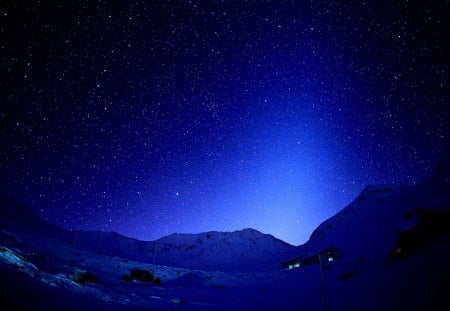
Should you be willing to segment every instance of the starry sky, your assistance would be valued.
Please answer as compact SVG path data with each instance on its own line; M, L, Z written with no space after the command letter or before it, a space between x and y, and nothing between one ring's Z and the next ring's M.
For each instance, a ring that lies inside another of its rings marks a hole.
M0 3L0 191L30 206L47 221L71 229L114 231L148 241L175 232L194 233L213 230L226 231L251 227L294 244L304 243L315 227L344 207L368 184L417 183L427 176L449 143L449 41L450 5L448 1L310 0L231 0L73 1L6 1Z

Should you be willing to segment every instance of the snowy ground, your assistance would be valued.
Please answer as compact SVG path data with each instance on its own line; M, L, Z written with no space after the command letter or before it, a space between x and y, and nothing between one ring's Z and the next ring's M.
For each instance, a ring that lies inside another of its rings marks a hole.
M61 255L36 253L31 249L24 249L1 247L0 252L0 269L2 277L2 302L16 307L20 310L32 310L38 304L48 309L97 309L120 310L124 309L173 310L317 310L323 310L323 295L319 266L313 265L299 269L254 273L230 273L193 270L153 265L66 248L61 248ZM344 263L335 262L324 265L326 299L329 310L389 310L394 309L405 310L445 310L450 304L450 300L446 294L449 288L450 236L443 236L432 243L411 258L398 260L387 258L383 261L374 262ZM160 286L136 282L128 283L121 280L121 276L133 268L150 269L162 282ZM92 271L97 277L99 283L79 285L70 279L76 268ZM347 279L341 277L350 272L356 273Z
M71 256L66 249L62 257L49 257L41 253L27 253L22 250L3 247L0 249L1 273L9 276L16 282L28 278L26 282L30 287L18 285L20 291L5 299L11 303L28 306L30 301L22 301L18 296L27 296L37 288L41 291L46 292L50 295L55 291L52 287L66 290L62 293L51 298L52 303L64 301L73 296L81 296L79 303L86 297L90 299L97 299L112 305L124 305L128 307L158 309L181 308L187 310L204 310L237 308L241 307L245 309L250 305L262 307L267 306L268 298L273 295L278 295L268 300L277 304L273 308L285 303L277 300L284 296L275 285L286 282L290 277L293 271L276 271L268 273L239 273L209 272L160 266L135 262L115 257L103 256L86 252L81 253L75 250ZM121 280L122 275L127 273L134 268L150 270L161 279L161 285L154 285L146 283L134 282L128 283ZM77 268L92 271L97 277L98 283L80 285L71 280L71 276ZM3 282L5 289L10 286L9 282ZM284 307L289 308L290 302Z

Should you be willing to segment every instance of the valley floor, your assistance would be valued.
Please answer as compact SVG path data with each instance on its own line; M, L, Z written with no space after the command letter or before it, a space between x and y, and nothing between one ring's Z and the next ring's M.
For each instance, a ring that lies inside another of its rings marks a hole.
M2 304L12 310L208 310L323 310L323 291L319 267L315 265L301 269L283 270L261 273L235 273L211 272L159 266L69 249L61 249L61 255L37 253L31 249L22 249L9 245L0 247L1 297ZM357 267L349 263L334 262L324 266L327 306L329 310L449 310L450 304L448 294L450 275L448 269L441 270L450 260L450 238L446 236L435 241L413 257L399 260L387 259L383 262L363 262ZM132 268L149 269L162 280L160 285L137 282L125 282L120 278ZM74 269L90 270L97 278L98 282L81 285L71 280ZM354 271L346 278L342 278L350 271Z

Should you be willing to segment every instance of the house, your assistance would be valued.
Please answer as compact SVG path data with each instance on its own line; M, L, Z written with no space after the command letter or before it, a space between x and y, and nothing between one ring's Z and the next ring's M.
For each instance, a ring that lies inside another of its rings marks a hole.
M309 253L292 259L288 261L282 263L282 269L292 269L320 263L320 260L330 262L334 261L340 257L340 250L333 247L329 247L321 251L313 253Z
M409 254L434 237L441 234L450 232L450 210L441 208L418 208L410 211L404 215L403 220L397 230L397 238L398 236L396 247L390 254L394 257L402 257Z

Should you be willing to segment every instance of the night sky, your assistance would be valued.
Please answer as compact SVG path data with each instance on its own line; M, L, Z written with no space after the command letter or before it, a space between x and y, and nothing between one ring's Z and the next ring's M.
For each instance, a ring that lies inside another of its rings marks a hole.
M47 221L71 229L116 231L125 235L147 240L175 232L195 233L212 230L227 231L251 227L295 244L304 243L315 227L344 207L368 184L417 183L427 176L449 143L449 57L450 1L273 0L135 1L2 1L0 5L0 191L33 208Z

